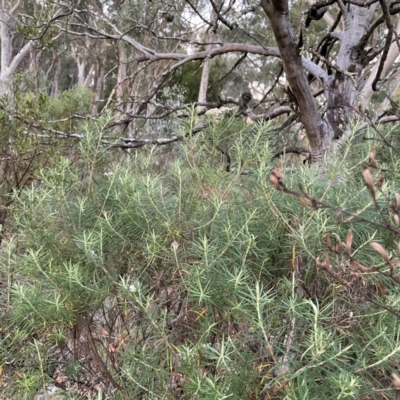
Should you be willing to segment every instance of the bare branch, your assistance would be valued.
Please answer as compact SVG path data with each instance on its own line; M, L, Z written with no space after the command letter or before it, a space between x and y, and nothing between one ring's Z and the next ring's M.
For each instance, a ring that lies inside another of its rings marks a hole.
M302 148L296 147L285 147L285 148L278 152L272 157L275 158L276 158L282 155L283 155L291 153L302 155L304 155L308 161L309 159L310 161L311 155L310 151Z
M347 4L351 4L356 5L362 7L368 7L373 4L377 3L379 0L360 1L354 0L345 0L343 1Z
M376 86L380 78L381 73L382 73L387 56L389 52L394 31L394 28L390 16L389 9L386 3L386 0L379 0L382 8L387 27L388 27L388 31L384 48L379 64L379 66L374 80L372 86L373 91L377 90Z
M213 26L211 22L207 21L197 9L191 2L190 0L185 0L197 15L201 20L211 27Z
M225 19L221 13L221 9L219 9L213 0L209 0L216 15L219 20L226 26L231 30L233 30L236 26L236 24L232 24L230 23ZM221 3L221 8L223 4L224 3Z
M335 206L333 205L317 199L307 194L301 187L299 192L293 190L286 187L282 180L274 181L275 188L287 194L290 194L300 199L305 200L310 207L314 209L330 209L340 214L348 215L350 218L346 221L342 221L342 223L347 223L353 220L362 222L378 227L386 229L400 235L400 229L396 228L388 221L384 223L377 222L363 217L359 214L354 213L344 208Z
M269 120L273 119L281 115L285 114L290 113L293 111L291 107L287 106L280 106L282 107L278 107L271 112L267 112L263 114L255 114L251 111L243 111L243 114L255 121L260 119Z

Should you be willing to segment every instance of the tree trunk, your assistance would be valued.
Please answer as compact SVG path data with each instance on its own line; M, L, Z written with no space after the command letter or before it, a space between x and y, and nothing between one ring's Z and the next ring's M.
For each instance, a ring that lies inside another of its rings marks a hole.
M53 99L57 96L59 89L59 85L61 73L61 61L59 58L56 63L56 67L53 79L51 93L51 98Z
M202 103L207 101L207 92L209 80L211 61L208 57L204 62L203 65L201 78L198 97L198 103Z
M0 30L1 52L0 84L0 94L11 94L11 74L7 73L10 65L12 50L12 32L10 26L11 18L5 9L0 10Z
M32 42L26 43L14 57L13 54L13 37L14 31L12 27L15 23L14 17L12 19L12 14L15 10L15 6L11 10L5 8L4 5L0 9L0 35L1 51L0 74L0 95L5 94L12 95L12 77L20 63L32 49ZM18 6L18 1L15 5Z
M202 103L207 101L207 94L211 64L211 60L210 58L206 58L203 63L202 73L199 90L198 99L198 103ZM209 42L213 42L215 39L216 34L213 31L210 27L207 33L207 38ZM214 11L211 16L211 20L212 20L216 17ZM212 45L206 47L210 48L213 46ZM198 108L198 111L200 111L200 108Z
M358 81L365 67L365 58L363 41L370 27L370 21L377 7L377 3L367 7L363 7L351 4L346 8L343 4L341 10L344 19L343 30L340 36L341 44L336 65L330 65L333 72L323 83L326 102L326 115L323 119L318 111L308 82L306 78L297 45L294 39L289 20L289 9L288 0L262 0L261 5L269 19L280 51L280 55L288 83L296 101L299 113L299 118L305 128L309 142L311 154L311 162L318 164L324 154L334 150L333 140L341 138L348 126L354 113L354 106L356 99Z
M94 91L94 96L92 105L91 110L92 114L98 114L100 109L99 104L102 98L103 92L103 86L105 73L105 69L103 64L100 59L99 61L98 59L97 66L96 77Z
M287 0L262 0L261 5L268 17L279 48L285 74L291 90L296 101L299 113L299 118L305 128L310 147L311 157L311 163L321 165L324 154L332 149L332 138L329 127L322 119L318 111L306 76L304 72L302 63L297 44L295 41L289 20L289 9Z
M122 41L118 41L118 56L119 60L118 65L117 82L116 91L116 95L117 107L122 111L118 111L116 118L123 118L125 112L126 106L125 106L127 90L127 59L125 45Z
M360 43L369 28L369 22L377 6L372 4L369 8L350 5L348 9L344 12L344 30L342 34L341 46L337 58L337 65L338 69L329 77L325 95L327 102L327 108L326 117L333 131L333 136L335 140L342 136L352 117L354 112L353 107L356 99L357 91L355 84L357 80L360 76L364 68L363 52L360 48Z
M78 75L78 79L77 86L80 87L84 87L85 85L85 72L86 64L83 60L78 57L77 60Z

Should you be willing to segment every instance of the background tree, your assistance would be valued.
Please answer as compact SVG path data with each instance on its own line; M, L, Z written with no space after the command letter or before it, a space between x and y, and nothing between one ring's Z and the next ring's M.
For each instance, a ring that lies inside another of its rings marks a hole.
M264 109L262 113L246 112L252 119L276 117L284 113L293 115L292 119L300 121L304 126L309 142L312 162L317 162L327 152L333 151L334 144L341 141L351 120L360 115L354 112L360 104L363 109L385 73L394 74L391 67L396 55L396 32L393 19L399 11L396 3L372 1L366 3L337 1L314 3L308 11L308 21L297 18L300 24L297 34L293 31L291 20L304 11L297 2L290 5L283 1L267 1L254 5L210 2L206 3L147 3L140 9L147 12L147 16L132 12L132 7L141 7L141 2L127 2L111 11L111 7L99 7L94 3L85 3L86 8L74 13L76 20L68 19L68 25L57 24L59 28L70 34L125 42L129 47L126 68L133 60L137 66L130 83L133 91L128 105L130 109L123 121L124 125L138 118L154 118L171 108L169 104L150 106L159 93L168 83L175 72L186 63L203 60L203 66L208 66L208 59L219 56L231 61L231 54L241 52L244 58L230 68L234 70L247 58L249 64L262 55L264 65L270 65L269 57L279 57L282 63L288 91L287 99L282 99L280 95L267 99L270 113ZM320 31L318 40L307 32L327 13L328 25ZM203 40L197 35L197 29L202 26L213 32L213 41ZM275 76L276 81L263 82L265 89L280 86L279 77ZM151 85L143 85L147 80L143 74L151 77ZM310 76L316 77L318 81L310 86ZM82 12L90 16L89 22L81 17ZM228 42L227 38L240 39L236 42ZM142 15L136 20L132 19L132 15ZM269 34L268 27L272 27L273 37ZM261 77L255 77L253 82L260 82ZM197 50L199 45L204 46L205 50ZM295 12L290 16L290 6ZM126 84L130 79L121 78ZM124 20L123 15L130 15ZM305 70L310 74L308 79Z

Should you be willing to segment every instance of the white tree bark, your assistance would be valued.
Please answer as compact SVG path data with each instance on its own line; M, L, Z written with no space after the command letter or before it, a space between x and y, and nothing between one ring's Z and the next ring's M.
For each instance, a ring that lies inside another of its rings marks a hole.
M121 112L118 112L117 115L118 118L122 118L124 114L123 110L124 108L123 104L126 100L127 88L127 58L125 44L121 40L118 44L118 69L117 78L116 95L117 105L121 110Z
M207 92L209 81L210 72L211 64L211 60L208 56L203 62L202 73L199 90L198 98L198 102L203 103L207 101ZM213 30L213 28L208 28L206 36L208 42L212 42L215 40L216 34ZM213 10L209 19L212 21L216 18L215 12ZM198 112L205 108L203 107L198 107ZM205 47L211 49L214 46L210 45Z
M103 93L103 86L104 82L105 70L103 63L99 60L98 59L97 66L96 76L95 83L94 92L94 96L91 108L91 113L94 114L98 114L101 107L100 103L102 99Z
M342 136L353 114L353 107L358 92L354 81L359 77L364 68L361 58L356 50L361 40L368 30L370 26L370 22L378 4L372 5L368 8L360 7L352 4L343 11L344 17L344 29L342 35L341 45L337 59L337 66L341 69L334 72L329 78L328 87L325 93L327 101L327 107L326 118L333 131L333 138L337 139Z
M369 76L361 92L361 104L364 109L367 109L371 100L372 96L374 92L372 88L372 85L377 73L379 67L380 61L380 57L376 63ZM394 63L397 58L400 54L400 50L398 45L396 41L390 46L390 48L381 74L381 78L384 78L385 74ZM399 18L396 29L396 34L400 34L400 20Z
M19 0L11 4L11 2L3 0L0 6L0 33L1 51L0 74L0 95L5 94L12 95L12 90L11 86L12 82L12 77L21 62L29 53L32 49L32 42L30 41L23 46L17 53L15 56L12 56L14 52L13 43L13 36L15 32L13 27L14 23L13 14L16 10L20 2Z
M54 75L52 83L51 94L51 98L53 99L57 96L59 89L59 85L61 73L61 61L59 58L56 63L56 66Z
M211 61L208 57L204 62L203 65L201 79L199 90L198 98L198 102L206 102L207 100L207 91L209 80Z
M71 46L72 52L71 52L76 64L78 72L77 77L78 77L77 82L77 87L84 87L86 83L86 77L85 73L86 65L87 65L86 61L79 53L78 47L74 46Z

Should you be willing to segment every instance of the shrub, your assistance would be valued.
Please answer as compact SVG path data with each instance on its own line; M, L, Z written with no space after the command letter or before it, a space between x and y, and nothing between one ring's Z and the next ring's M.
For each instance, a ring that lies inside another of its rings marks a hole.
M340 163L332 164L324 177L312 168L285 169L285 186L294 192L302 184L304 207L295 196L275 190L268 178L276 163L268 138L275 133L272 124L242 125L233 117L212 125L203 132L185 139L179 156L162 175L153 171L151 159L157 156L157 149L142 149L116 165L115 156L100 144L107 118L87 125L76 163L64 157L58 164L40 171L40 184L14 194L14 235L2 249L1 273L7 282L7 300L0 350L7 378L6 395L30 398L46 383L55 381L70 396L95 396L96 392L109 398L253 399L373 398L390 390L389 373L395 370L400 349L400 324L396 311L400 286L379 253L369 246L372 241L381 243L395 259L397 234L381 226L361 222L342 213L339 225L336 207L349 209L376 223L386 214L377 211L361 177L360 165L368 158L369 148L354 136ZM382 209L389 206L396 184L385 182L377 196ZM315 207L304 194L331 204L326 208ZM381 266L366 272L354 267L354 262L372 267Z

